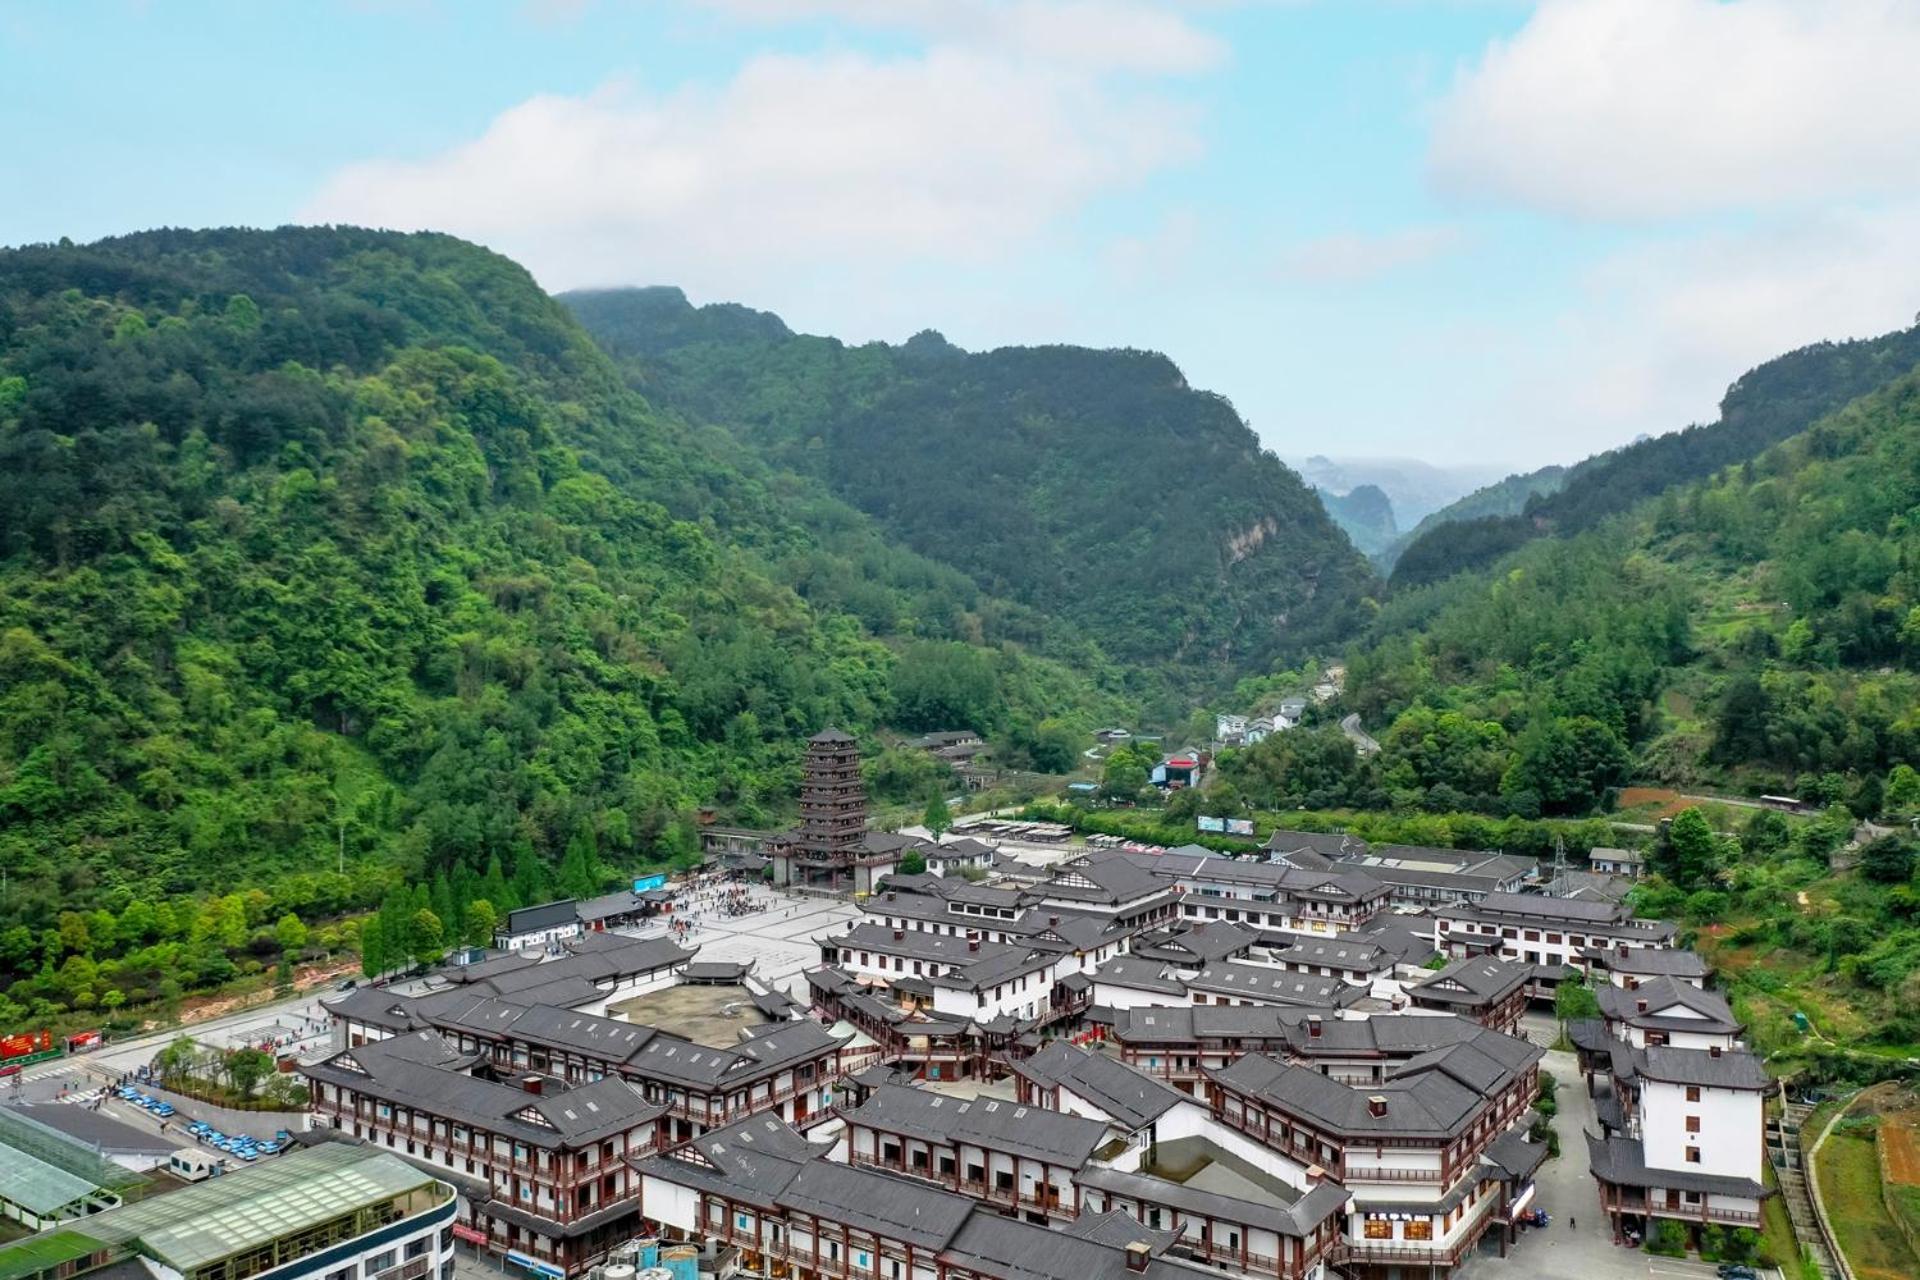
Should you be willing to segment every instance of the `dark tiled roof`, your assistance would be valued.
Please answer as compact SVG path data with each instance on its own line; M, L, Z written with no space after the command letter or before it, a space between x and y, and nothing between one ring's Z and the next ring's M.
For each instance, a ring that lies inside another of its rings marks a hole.
M514 935L539 931L577 922L576 905L572 899L565 899L509 911L504 931L510 935Z
M1766 1091L1775 1084L1759 1057L1749 1052L1739 1050L1715 1052L1711 1050L1660 1046L1650 1046L1636 1054L1636 1072L1644 1078L1666 1083L1748 1091Z
M1622 1187L1663 1188L1750 1199L1764 1199L1774 1194L1773 1189L1748 1179L1666 1168L1651 1169L1646 1165L1643 1145L1639 1140L1623 1137L1602 1138L1586 1133L1590 1170L1596 1179Z
M1105 1212L1085 1212L1058 1228L1061 1233L1124 1250L1128 1244L1144 1243L1156 1254L1164 1253L1179 1237L1175 1231L1155 1231L1146 1227L1124 1211L1113 1210Z
M1093 973L1094 982L1138 990L1160 993L1185 1000L1186 988L1180 980L1169 975L1163 963L1133 955L1120 955L1098 966Z
M1271 1104L1314 1125L1359 1141L1381 1137L1440 1138L1455 1135L1479 1116L1493 1094L1541 1052L1533 1048L1528 1055L1510 1054L1511 1065L1502 1062L1476 1044L1463 1044L1412 1060L1381 1085L1350 1087L1309 1068L1294 1065L1265 1054L1248 1054L1229 1066L1209 1073L1215 1080L1233 1090ZM1373 1098L1385 1100L1384 1114L1373 1115Z
M1264 847L1271 852L1282 855L1307 850L1331 862L1363 854L1369 850L1369 844L1358 837L1343 833L1316 833L1277 829L1270 836Z
M635 912L641 909L641 899L631 890L624 890L576 902L576 914L581 921L594 921Z
M1260 936L1257 931L1232 922L1215 921L1180 925L1136 936L1131 951L1136 956L1169 962L1196 965L1243 954Z
M1293 972L1268 966L1227 961L1208 966L1186 981L1190 990L1228 995L1236 999L1322 1008L1349 1005L1365 997L1366 991L1339 978Z
M970 1198L940 1191L918 1181L817 1158L806 1162L775 1198L781 1206L923 1248L938 1249L952 1239L972 1213L976 1202Z
M1608 948L1586 948L1581 953L1584 960L1606 970L1634 976L1657 976L1687 979L1706 979L1713 972L1710 966L1693 951L1681 948L1655 948L1629 947L1624 949Z
M1135 1274L1127 1269L1124 1252L1103 1243L1039 1225L1022 1222L984 1210L970 1216L941 1254L942 1262L1001 1280L1119 1280L1137 1274L1143 1280L1202 1280L1219 1274L1169 1257L1151 1256L1144 1271Z
M424 1031L365 1044L302 1068L307 1076L405 1107L551 1149L579 1145L645 1125L665 1112L664 1106L647 1102L637 1087L614 1077L556 1094L539 1094L466 1074L454 1067L460 1056L436 1033Z
M1416 1001L1425 998L1442 1003L1479 1007L1496 1004L1525 986L1532 978L1532 965L1510 962L1494 956L1479 956L1455 960L1408 992Z
M1057 1040L1014 1066L1016 1071L1046 1085L1057 1086L1077 1095L1131 1130L1143 1127L1183 1101L1193 1101L1169 1086L1105 1055L1092 1053Z
M1631 990L1607 984L1597 987L1595 993L1602 1015L1610 1021L1625 1021L1631 1025L1719 1033L1735 1032L1739 1026L1725 998L1714 992L1697 988L1669 977L1656 977ZM1677 1015L1666 1012L1677 1008L1690 1012Z
M920 1138L951 1143L967 1143L1077 1169L1107 1140L1110 1131L1106 1122L987 1097L969 1101L898 1085L881 1085L863 1105L845 1114L849 1123Z
M738 982L754 969L755 961L694 961L681 966L676 972L684 979L690 982L721 983Z
M1264 1228L1295 1237L1306 1237L1329 1216L1340 1211L1349 1199L1349 1191L1333 1182L1320 1183L1289 1203L1276 1197L1256 1201L1230 1196L1135 1172L1126 1172L1102 1165L1093 1165L1075 1175L1074 1182L1128 1199L1165 1206L1190 1217L1206 1217L1250 1227Z
M1484 1152L1484 1157L1516 1180L1525 1180L1534 1174L1548 1156L1547 1144L1530 1141L1524 1124L1514 1127L1494 1140Z

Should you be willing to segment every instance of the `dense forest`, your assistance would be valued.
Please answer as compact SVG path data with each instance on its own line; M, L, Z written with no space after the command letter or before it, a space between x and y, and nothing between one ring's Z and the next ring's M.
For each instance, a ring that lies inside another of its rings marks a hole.
M1704 480L1725 467L1747 461L1846 404L1906 374L1920 362L1920 325L1872 339L1815 344L1762 363L1728 388L1715 422L1647 439L1585 460L1567 471L1559 484L1528 499L1517 513L1497 510L1504 502L1481 491L1456 504L1456 518L1416 532L1391 566L1395 588L1425 585L1470 568L1485 566L1535 537L1576 535L1675 486Z
M1717 423L1588 461L1481 490L1406 550L1388 595L1301 481L1262 450L1232 410L1153 353L1051 347L968 354L929 332L897 347L796 336L775 316L650 289L549 298L512 262L445 236L286 228L279 231L166 232L0 253L0 1025L175 998L290 960L355 949L374 968L432 955L517 905L690 855L699 807L749 825L784 820L797 782L799 739L831 722L863 735L875 796L917 809L943 792L943 765L882 743L898 733L971 727L1010 765L1067 772L1096 723L1187 725L1230 686L1237 711L1309 688L1344 649L1345 690L1297 729L1220 757L1209 810L1365 812L1444 841L1530 841L1605 811L1628 782L1796 792L1831 811L1792 833L1764 821L1665 858L1653 905L1701 924L1746 909L1741 933L1893 1001L1916 967L1911 848L1897 840L1841 881L1824 878L1851 816L1920 816L1920 330L1793 353L1736 383ZM1865 943L1758 913L1784 887L1812 887ZM1138 802L1151 759L1114 752L1102 798ZM1336 722L1357 712L1382 749L1361 756ZM1189 794L1158 814L1183 823L1204 797Z
M734 306L692 307L678 289L576 293L563 298L648 397L696 422L724 427L774 466L821 481L913 550L965 572L982 590L1019 602L1139 669L1149 682L1188 692L1338 643L1364 618L1373 574L1298 477L1265 451L1225 399L1191 388L1171 361L1155 353L1052 346L968 354L928 331L897 347L792 334L776 317ZM1171 720L1186 708L1171 697L1157 707Z
M1460 574L1434 586L1396 591L1350 658L1343 705L1377 728L1384 751L1317 789L1384 789L1396 805L1576 812L1600 803L1625 779L1802 792L1877 815L1891 771L1920 759L1920 375L1911 374L1821 420L1814 428L1701 483L1674 487L1627 515L1576 536L1530 541L1485 573ZM1304 740L1265 747L1268 754L1307 752Z
M384 903L411 921L420 904L392 901L403 882L452 915L427 934L466 936L477 894L499 911L559 888L593 891L620 870L689 853L697 804L746 822L771 820L791 803L800 737L823 726L973 727L1058 756L1059 725L1129 715L1115 667L1094 643L1053 640L1042 617L887 539L871 520L809 481L743 459L733 438L662 416L630 388L564 309L511 262L448 237L327 229L154 233L0 252L0 867L0 972L18 978L0 1000L0 1020L177 995L284 957L352 941L310 935L302 922ZM890 768L880 787L938 785L915 768Z

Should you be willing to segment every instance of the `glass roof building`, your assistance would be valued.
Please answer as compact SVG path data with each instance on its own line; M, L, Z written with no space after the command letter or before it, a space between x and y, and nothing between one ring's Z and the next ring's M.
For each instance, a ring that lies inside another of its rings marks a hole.
M149 1275L187 1280L243 1280L257 1276L330 1276L345 1266L362 1275L356 1260L370 1256L375 1264L363 1274L393 1280L438 1280L443 1265L450 1267L455 1195L451 1186L389 1154L356 1145L330 1144L288 1152L268 1163L98 1213L0 1249L0 1280L58 1280L142 1260Z

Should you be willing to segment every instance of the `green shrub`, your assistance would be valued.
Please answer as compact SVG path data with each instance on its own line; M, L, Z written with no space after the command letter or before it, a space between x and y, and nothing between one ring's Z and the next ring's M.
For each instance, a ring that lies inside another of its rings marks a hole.
M1645 1246L1649 1253L1677 1258L1686 1256L1687 1245L1685 1228L1678 1222L1663 1219L1656 1222L1648 1235Z

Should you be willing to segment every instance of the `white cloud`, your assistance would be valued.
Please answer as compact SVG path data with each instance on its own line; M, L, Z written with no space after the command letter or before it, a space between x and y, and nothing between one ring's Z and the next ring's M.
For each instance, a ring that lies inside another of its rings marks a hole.
M1882 196L1920 188L1920 5L1908 0L1545 0L1512 39L1492 44L1475 66L1464 69L1438 106L1429 160L1437 184L1447 191L1506 199L1553 212L1603 219L1642 219L1752 206L1815 206L1837 199Z
M1458 248L1464 238L1457 228L1444 226L1407 228L1383 233L1339 233L1299 244L1284 254L1279 270L1282 279L1305 284L1355 284L1374 280L1439 257Z
M957 263L988 261L1030 242L1103 193L1135 183L1195 149L1186 114L1174 104L1094 75L938 45L917 56L881 59L852 53L757 56L717 88L658 93L616 84L586 97L539 96L503 112L473 141L427 160L360 163L333 176L304 211L306 219L446 230L479 240L524 262L550 287L629 281L673 281L702 294L778 299L781 273L830 273L855 263L868 270L930 257Z
M1154 73L1188 73L1207 69L1224 59L1227 50L1217 38L1193 25L1181 11L1185 6L1165 0L700 0L707 7L738 18L770 24L830 18L864 26L906 31L951 47L969 48L1091 70Z
M1641 431L1660 433L1715 418L1719 399L1732 381L1759 363L1809 343L1876 335L1911 324L1920 301L1920 202L1905 202L1869 211L1825 212L1749 230L1659 238L1616 251L1586 276L1577 307L1532 346L1509 335L1495 346L1517 371L1502 401L1485 415L1506 430L1520 422L1561 441L1569 456L1618 443Z

